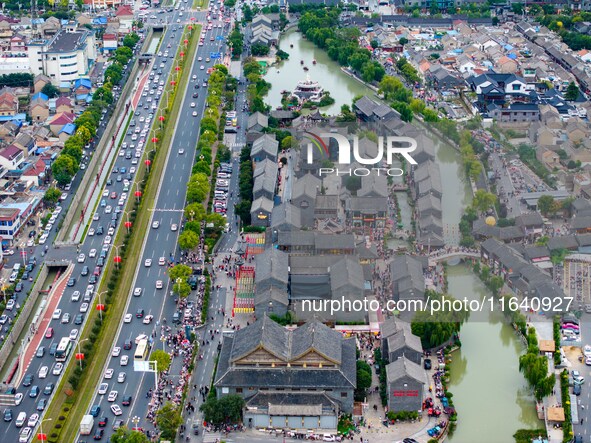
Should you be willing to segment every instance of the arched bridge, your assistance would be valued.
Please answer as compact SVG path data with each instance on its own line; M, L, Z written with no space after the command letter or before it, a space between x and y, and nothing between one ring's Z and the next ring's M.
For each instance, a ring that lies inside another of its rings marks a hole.
M459 260L466 259L479 258L481 257L480 253L472 251L449 251L451 252L439 253L432 253L429 257L429 261L432 262L437 263L445 261L449 261L451 259L455 259Z

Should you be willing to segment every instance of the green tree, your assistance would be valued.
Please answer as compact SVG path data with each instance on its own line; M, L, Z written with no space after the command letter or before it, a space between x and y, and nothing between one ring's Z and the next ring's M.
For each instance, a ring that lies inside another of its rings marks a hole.
M209 194L210 188L209 177L205 174L201 173L197 173L192 175L188 184L187 191L187 200L192 203L197 202L203 202Z
M372 381L372 372L371 368L368 363L362 360L357 360L357 385L355 391L355 399L358 401L363 401L365 398L367 393L367 389L371 387Z
M181 250L193 250L199 243L199 236L195 233L189 230L186 230L182 233L181 233L178 239L178 243Z
M551 213L555 205L555 200L552 196L548 195L543 195L538 199L538 203L537 205L538 209L542 214L546 216Z
M60 94L60 90L55 86L51 83L47 83L41 90L42 93L46 95L50 98L55 98L59 96Z
M449 309L446 304L440 309L436 307L436 303L440 303L445 299L449 299L452 304L455 299L447 294L440 294L431 290L427 290L425 294L425 298L429 297L430 301L430 306L426 306L425 310L417 312L411 323L411 329L413 334L420 337L423 347L429 349L444 344L455 336L459 331L463 322L469 317L467 311ZM430 311L433 306L433 313Z
M166 402L156 413L156 425L161 432L160 438L165 439L174 440L176 436L177 430L183 421L179 408L171 402Z
M170 354L160 349L156 349L150 354L149 361L157 361L157 370L159 374L169 369L171 362L171 358Z
M217 425L224 423L239 423L242 418L242 412L245 405L244 399L238 395L231 394L233 395L227 395L218 400L217 398L212 396L207 398L206 402L201 405L200 409L204 414L204 420Z
M189 266L181 264L177 264L168 270L169 277L172 281L176 281L179 278L186 281L191 274L192 274L192 270Z
M127 427L123 426L116 430L114 434L111 437L110 441L113 443L149 443L149 439L143 432L135 431L130 431Z
M200 222L205 216L205 210L202 204L196 203L191 204L187 205L184 212L185 218L191 222L195 221L196 222Z
M478 189L475 194L472 202L472 206L480 212L484 212L493 207L496 202L497 197L493 194L481 189Z
M123 46L125 46L131 49L136 45L140 38L137 34L132 32L133 33L128 33L124 38L122 44L123 42Z
M61 192L56 188L55 187L51 187L49 188L48 188L44 195L43 200L46 205L51 206L55 206L55 205L59 200L61 196Z
M61 185L65 185L70 183L78 168L76 160L69 155L65 154L60 154L56 159L51 166L52 173L57 182Z
M410 41L407 38L403 37L399 39L399 44L403 46L407 44Z
M178 281L173 284L173 292L177 294L182 298L187 298L191 291L191 288L187 281Z
M281 149L284 150L290 149L294 144L295 143L295 139L291 136L286 136L281 142Z
M578 97L580 92L578 87L574 81L571 81L568 86L564 96L566 100L573 101L577 99Z
M253 56L264 56L268 55L270 50L268 46L261 43L255 43L255 44L251 46L251 52Z
M88 128L88 127L83 125L83 126L78 127L77 131L76 132L76 136L78 136L84 144L87 144L92 138L91 132Z

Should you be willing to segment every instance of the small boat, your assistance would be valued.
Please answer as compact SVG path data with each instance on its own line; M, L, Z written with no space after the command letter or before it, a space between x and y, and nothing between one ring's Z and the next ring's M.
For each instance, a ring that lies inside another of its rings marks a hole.
M309 70L308 67L304 66L303 69L304 71L308 71Z
M303 65L304 63L303 59L302 61L301 59L300 64Z
M290 48L293 48L293 44L290 44Z
M314 58L313 63L315 65L317 63L315 59Z
M280 70L275 71L278 73L280 73Z

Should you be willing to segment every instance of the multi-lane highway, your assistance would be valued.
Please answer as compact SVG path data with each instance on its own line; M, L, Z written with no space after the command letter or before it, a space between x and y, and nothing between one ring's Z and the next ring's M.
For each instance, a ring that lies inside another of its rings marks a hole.
M152 105L157 104L158 88L166 84L182 34L182 24L175 24L181 10L175 10L171 15L172 25L167 28L160 47L162 55L154 57L153 68L154 76L149 78L134 116L134 126L130 127L124 139L125 146L117 156L113 168L84 243L80 247L80 258L72 256L75 266L71 275L75 280L75 284L66 288L57 308L54 317L49 326L53 331L52 337L43 339L40 346L45 350L42 356L23 362L28 367L24 379L33 377L31 384L17 386L17 393L23 394L22 403L12 408L15 419L21 411L29 416L36 413L41 399L50 400L52 394L43 394L45 387L50 383L58 386L59 376L53 374L56 364L55 357L49 354L50 348L64 337L68 337L73 329L83 330L84 324L75 324L77 314L82 314L85 322L87 313L97 300L96 291L90 291L91 297L86 310L83 306L90 279L102 270L100 265L113 256L100 257L104 247L110 254L109 248L105 246L111 243L115 233L108 234L112 226L123 229L126 214L120 212L115 223L112 215L130 198L134 198L133 179L140 159L136 157L136 149L143 152L150 149L150 124L145 121L154 112ZM158 257L168 255L174 250L178 232L171 231L172 223L180 224L182 212L174 212L183 208L185 185L190 174L193 154L198 128L198 118L192 117L191 100L195 101L201 113L206 90L199 88L199 98L184 100L182 121L178 128L180 138L175 138L160 192L160 200L167 203L156 205L153 219L160 221L161 227L152 234L150 248L145 250L144 256L154 258L152 268L143 268L144 258L138 280L143 290L142 296L132 298L130 306L134 314L134 322L123 329L120 341L153 327L135 319L135 310L140 309L159 318L167 304L162 302L167 291L164 267L158 267ZM18 441L20 432L27 426L17 428L14 421L0 424L0 441ZM138 378L133 376L133 357L129 366L123 368L131 377L117 389L122 393L135 393ZM199 49L208 53L218 48L219 41L209 42ZM200 64L196 63L195 69L201 83L205 78L206 71L200 69ZM156 279L164 280L164 290L155 290ZM40 380L39 371L46 366L48 370L47 376ZM31 398L35 385L42 391L36 396ZM177 148L181 145L185 147L185 154L181 156ZM128 198L120 202L121 195L126 192ZM215 35L221 34L222 29L215 28ZM72 340L74 345L70 359L75 351L76 340ZM37 333L45 335L46 329ZM143 147L138 145L143 138ZM53 252L50 245L49 256ZM171 208L173 212L165 212ZM98 289L98 281L94 287Z
M115 375L112 379L100 379L97 384L108 383L107 395L95 395L88 407L96 405L102 407L99 416L106 415L111 420L106 429L106 436L111 432L111 424L115 417L109 409L111 404L107 400L108 391L118 390L118 398L114 403L119 404L122 397L131 395L133 401L129 407L122 407L123 413L119 418L132 428L131 418L140 417L139 427L147 428L145 420L149 403L145 400L147 391L154 386L154 375L150 373L134 373L133 358L135 347L135 338L142 334L150 336L157 331L156 340L159 336L159 328L155 325L162 324L167 317L171 326L171 320L176 309L175 298L171 297L166 265L159 265L161 258L167 261L171 255L178 257L176 246L182 222L185 201L186 185L191 174L199 132L199 122L205 108L207 69L215 64L215 60L208 60L211 52L223 52L223 42L216 38L224 34L224 28L215 26L209 31L204 31L203 46L199 46L191 71L191 77L181 107L171 149L168 156L155 203L150 209L152 213L149 232L147 232L133 287L142 289L142 296L129 298L126 313L131 315L131 321L120 325L115 346L121 348L120 356L111 356L105 364L105 371L112 368ZM175 46L169 31L163 39L163 49L170 42ZM116 380L120 371L126 374L125 381L120 383ZM123 355L128 357L129 363L123 367L120 360ZM132 341L132 349L124 350L125 341ZM145 325L144 320L149 315L153 316L151 323ZM163 289L155 289L158 281L163 283ZM143 309L143 318L138 318L137 313ZM163 346L157 340L153 347ZM213 26L222 22L214 20Z

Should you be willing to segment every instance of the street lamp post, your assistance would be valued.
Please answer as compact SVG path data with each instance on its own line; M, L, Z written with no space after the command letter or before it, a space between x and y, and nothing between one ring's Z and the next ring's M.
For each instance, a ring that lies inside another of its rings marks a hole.
M104 309L104 306L101 299L102 295L108 292L108 290L107 290L97 293L98 300L97 309L99 310L99 314L102 324L103 319L103 315L102 313Z
M79 340L77 342L77 346L78 354L81 354L80 349L80 344L84 342L89 340L89 338L85 338L87 339ZM79 359L80 363L80 369L82 369L82 359L83 358Z
M138 416L134 416L131 420L134 425L134 428L131 429L134 430L137 428L140 421L140 418Z
M42 420L40 424L40 431L36 439L42 442L47 440L47 436L44 434L43 429L43 423L47 421L52 421L52 418L47 418L43 420Z

